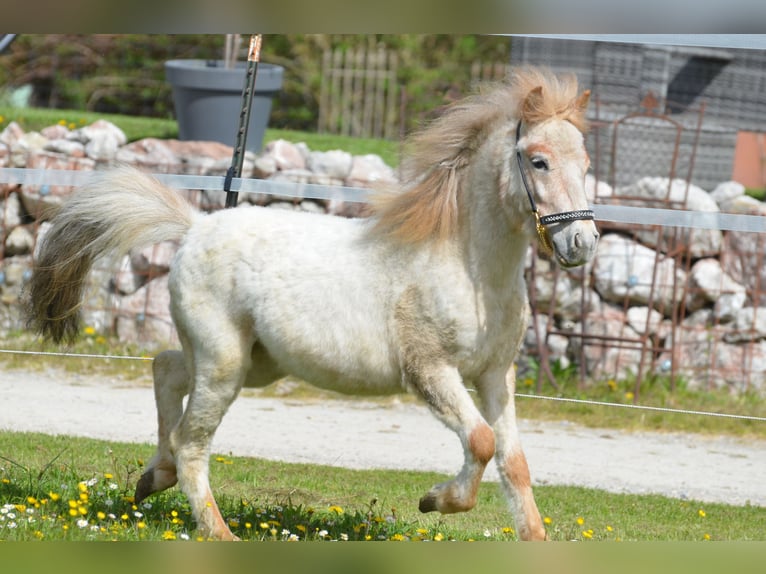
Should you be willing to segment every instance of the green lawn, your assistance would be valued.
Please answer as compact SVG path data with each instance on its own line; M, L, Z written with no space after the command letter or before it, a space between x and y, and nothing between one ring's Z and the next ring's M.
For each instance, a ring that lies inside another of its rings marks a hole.
M445 516L418 513L417 501L432 485L448 477L434 473L387 471L356 471L324 466L292 464L215 454L211 458L211 483L222 510L233 531L246 541L282 540L307 541L341 540L374 541L516 540L514 529L499 487L496 483L483 483L477 506L469 513ZM135 506L131 497L135 483L153 450L150 445L135 445L30 433L0 432L0 540L194 540L198 538L186 499L176 487ZM645 541L766 540L766 508L747 506L741 507L676 500L660 496L624 495L577 487L543 486L536 488L536 496L551 541Z

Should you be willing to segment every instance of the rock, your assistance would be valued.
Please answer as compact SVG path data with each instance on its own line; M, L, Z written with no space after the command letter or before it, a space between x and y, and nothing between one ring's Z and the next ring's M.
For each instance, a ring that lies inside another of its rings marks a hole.
M85 146L80 142L64 139L54 139L49 141L44 147L44 150L62 154L69 156L81 158L86 156Z
M148 171L162 173L178 173L181 169L181 161L176 155L166 141L155 138L144 138L121 147L114 158L119 162L132 165Z
M32 217L39 221L43 221L52 217L59 205L72 191L71 186L46 185L22 185L21 190L21 201L26 212ZM26 168L33 169L60 170L75 170L92 171L95 167L95 160L85 157L81 158L73 157L46 151L42 151L28 155Z
M587 173L585 177L585 191L588 202L592 204L598 200L609 198L613 195L613 189L609 184L601 180L597 181L595 177L591 173Z
M91 124L73 131L67 135L67 139L78 142L84 145L87 156L97 161L108 161L113 159L120 147L127 143L127 139L123 131L117 126L105 120L97 120Z
M723 327L691 325L684 321L673 340L666 341L666 351L659 357L658 364L662 365L672 361L675 365L676 373L685 378L690 389L714 389L727 388L733 392L741 393L747 391L763 392L766 388L766 340L748 345L732 344L723 341L726 331Z
M745 286L749 292L752 304L756 306L766 304L766 265L764 265L763 253L766 252L766 233L758 233L730 231L727 236L727 248L721 256L721 265L724 272L731 276L734 281Z
M395 173L378 155L372 154L358 156L354 156L352 162L350 171L344 184L350 187L369 187L373 184L384 183L397 183L397 178Z
M25 132L17 122L11 121L0 133L0 143L4 144L10 148L21 139Z
M310 152L307 164L307 168L314 173L321 174L343 181L350 175L353 160L350 153L340 150L325 151L327 152L317 151Z
M55 124L56 125L49 126L42 129L40 133L44 136L49 140L58 140L67 138L71 132L65 125Z
M766 338L766 307L744 307L737 313L732 327L733 331L725 334L723 338L726 342L733 343L749 342Z
M34 234L29 230L23 226L19 226L14 228L6 238L4 244L5 256L10 256L31 254L33 250L35 241Z
M744 306L747 297L746 288L724 272L718 260L710 258L698 260L692 267L689 276L689 282L691 297L688 306L692 310L708 304L714 304L714 316L720 321L724 322L733 320L739 310Z
M274 164L275 169L272 171L293 170L303 170L307 168L305 156L297 145L282 139L278 139L268 143L263 151L262 156L268 156Z
M628 309L626 315L628 324L637 334L653 335L657 335L659 339L664 339L670 331L669 321L665 320L662 314L645 306L636 306Z
M148 345L179 345L178 337L169 312L170 297L168 287L168 276L164 275L151 281L130 295L120 297L117 303L118 309L116 315L117 334L121 341L132 342Z
M583 318L583 323L575 324L573 331L580 334L584 328L585 337L573 337L570 341L570 348L576 361L584 360L589 376L593 378L613 378L618 379L635 376L639 369L642 353L639 349L640 337L627 323L627 317L623 312L611 306L600 314L588 313ZM645 366L649 366L651 359L651 351L648 347L643 350ZM630 347L626 346L618 347L616 343L619 339L633 341ZM613 342L609 345L605 345L604 340Z
M0 201L0 214L2 214L2 219L0 222L0 228L8 231L22 224L23 210L20 198L18 193L12 192L14 193L9 193L4 201Z
M617 203L647 207L674 209L684 209L693 211L720 212L717 204L706 191L683 180L657 177L644 177L635 184L617 189L612 197L613 201L621 196L629 196L636 199L620 199ZM695 229L662 227L658 230L650 228L636 230L635 236L647 246L661 249L665 254L678 248L688 253L694 258L716 255L720 252L722 241L722 234L719 230L709 229Z
M232 162L233 147L219 142L209 141L183 141L175 139L162 140L167 148L180 162L180 173L195 175L225 175ZM244 161L242 175L246 178L252 170L252 159L249 166Z
M603 299L612 303L623 304L626 300L633 304L648 305L666 315L670 313L675 300L681 295L686 276L682 269L677 268L673 259L667 258L640 244L619 234L605 234L599 241L597 254L593 267L594 287ZM653 275L655 277L653 290L652 285Z
M719 184L710 194L711 198L717 203L721 211L729 211L728 204L735 199L745 195L745 186L735 181L727 181Z

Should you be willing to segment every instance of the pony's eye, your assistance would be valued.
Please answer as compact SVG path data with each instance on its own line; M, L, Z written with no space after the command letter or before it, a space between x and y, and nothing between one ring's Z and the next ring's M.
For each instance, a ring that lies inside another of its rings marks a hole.
M548 163L545 159L539 158L532 158L531 163L534 168L538 170L547 171L549 168Z

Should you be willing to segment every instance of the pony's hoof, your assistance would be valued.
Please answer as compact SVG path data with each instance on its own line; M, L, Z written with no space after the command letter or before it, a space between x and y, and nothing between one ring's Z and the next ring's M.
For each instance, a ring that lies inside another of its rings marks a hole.
M137 483L134 498L134 504L138 504L150 495L154 493L154 474L153 470L149 470L140 477Z
M421 498L419 502L419 508L420 512L425 513L436 511L438 510L436 497L432 494L428 493Z

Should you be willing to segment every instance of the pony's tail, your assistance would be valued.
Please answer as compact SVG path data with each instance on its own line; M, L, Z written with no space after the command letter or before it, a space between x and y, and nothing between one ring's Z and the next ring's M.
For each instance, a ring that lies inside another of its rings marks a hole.
M84 293L86 277L96 259L105 254L126 255L131 249L184 237L198 213L177 192L163 185L154 178L133 168L122 167L98 174L87 184L74 192L64 203L52 219L52 225L43 238L26 291L26 304L30 328L56 343L73 341L80 331L80 307Z

